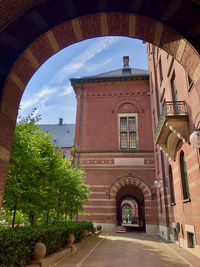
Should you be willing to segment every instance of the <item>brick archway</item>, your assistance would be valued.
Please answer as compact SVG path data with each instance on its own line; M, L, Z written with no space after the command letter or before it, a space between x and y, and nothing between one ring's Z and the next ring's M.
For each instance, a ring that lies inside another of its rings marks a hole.
M141 211L139 216L142 222L143 221L144 223L146 228L146 232L151 233L152 229L156 229L158 224L157 211L157 200L153 198L154 194L150 186L141 179L137 177L131 176L125 176L127 177L122 177L116 180L115 181L110 187L108 194L111 197L109 198L118 202L119 194L119 193L122 189L126 196L126 190L132 188L131 190L134 190L135 193L138 192L140 196L138 207ZM141 199L141 195L143 195L143 200ZM127 194L129 195L132 196L132 192L131 194ZM118 210L117 212L117 217L118 215ZM121 193L120 196L121 198Z
M122 36L141 39L151 43L163 49L181 63L195 83L197 91L200 97L200 58L198 53L195 49L189 42L173 29L167 25L148 17L132 13L113 12L107 13L99 13L80 16L74 19L68 20L54 27L42 34L31 43L23 51L19 50L13 59L18 55L16 61L8 66L6 77L4 73L2 81L5 80L0 106L0 194L0 204L2 201L3 195L13 137L19 104L24 90L31 77L44 62L53 55L62 49L74 43L94 37L119 35Z
M123 200L121 203L121 209L126 205L130 206L132 211L132 216L137 217L138 215L138 205L136 201L137 200L131 199L133 200Z
M116 198L116 195L119 189L126 185L134 185L140 189L144 196L144 199L147 200L152 200L154 193L150 187L141 179L137 177L131 176L125 176L127 177L120 178L115 181L110 187L109 192L108 190L108 194L112 200Z

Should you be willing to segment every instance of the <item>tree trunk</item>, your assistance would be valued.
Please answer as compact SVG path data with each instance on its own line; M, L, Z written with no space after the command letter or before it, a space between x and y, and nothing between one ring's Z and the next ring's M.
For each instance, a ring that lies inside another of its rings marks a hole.
M47 223L49 223L49 211L47 211L46 220Z
M16 213L17 209L17 205L15 205L13 214L12 227L13 228L14 228L15 222Z
M67 211L67 207L65 210L65 221L67 221L67 215L68 217Z
M36 222L37 222L37 218L35 213L32 213L31 216L31 226L35 226Z

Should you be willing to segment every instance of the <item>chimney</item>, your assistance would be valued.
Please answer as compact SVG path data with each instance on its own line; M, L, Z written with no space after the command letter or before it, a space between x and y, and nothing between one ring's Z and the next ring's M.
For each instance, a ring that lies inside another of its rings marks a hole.
M59 126L62 126L63 124L63 118L59 118Z
M124 56L123 59L123 65L124 63L123 68L129 68L129 56Z

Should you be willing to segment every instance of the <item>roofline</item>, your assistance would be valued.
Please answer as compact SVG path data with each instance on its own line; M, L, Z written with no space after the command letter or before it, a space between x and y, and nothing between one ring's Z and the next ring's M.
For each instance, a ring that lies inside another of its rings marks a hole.
M76 84L82 83L86 83L101 82L116 81L120 81L137 80L149 80L149 75L147 74L143 74L145 75L130 76L126 76L120 77L122 76L110 77L102 77L84 78L70 78L70 81L73 87Z

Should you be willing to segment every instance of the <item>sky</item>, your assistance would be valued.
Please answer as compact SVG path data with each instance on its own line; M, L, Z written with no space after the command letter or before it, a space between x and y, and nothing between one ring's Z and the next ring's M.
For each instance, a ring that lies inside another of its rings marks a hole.
M41 114L41 119L38 124L57 124L60 118L64 118L64 123L75 123L76 111L76 103L75 94L69 80L71 78L77 78L85 76L90 76L118 69L123 68L123 56L129 56L129 66L133 68L143 69L147 70L148 68L146 46L141 40L123 37L98 37L76 43L60 51L46 61L34 74L27 85L20 104L20 115L25 116L31 112L35 107L37 115Z

